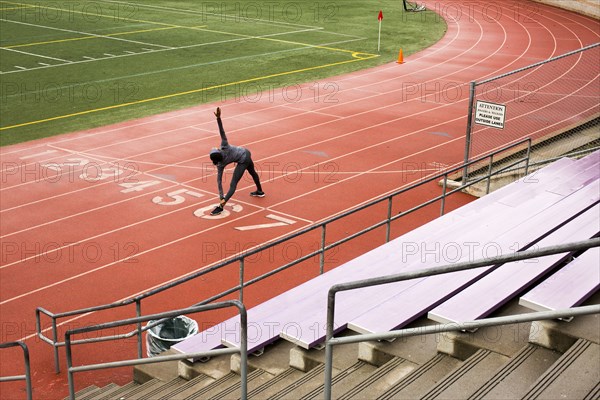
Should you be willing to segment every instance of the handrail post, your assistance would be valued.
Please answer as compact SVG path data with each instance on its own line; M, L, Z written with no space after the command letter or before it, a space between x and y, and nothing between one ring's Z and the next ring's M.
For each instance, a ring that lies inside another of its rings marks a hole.
M58 344L57 346L58 340L58 336L56 318L53 314L52 318L53 342L54 357L55 363L55 368L56 374L60 374L60 364L59 357Z
M488 176L486 190L486 194L489 194L490 190L492 173L493 162L493 158L494 154L492 153L490 156L490 160L488 168Z
M441 205L440 215L443 216L445 211L445 205L446 195L447 183L448 175L446 172L444 175L442 190L442 194Z
M18 343L21 347L23 351L25 369L25 373L26 391L27 400L32 400L32 391L31 374L30 359L28 347L24 343L19 341Z
M327 321L326 325L325 354L324 383L324 396L325 400L329 400L331 399L333 360L333 347L330 343L330 341L333 337L334 331L335 307L335 298L336 290L335 285L328 291L327 306Z
M137 326L137 342L138 358L143 358L142 345L142 323L138 321ZM141 299L137 298L135 299L136 305L136 315L137 317L141 317Z
M247 397L247 366L248 362L247 358L248 356L247 343L248 339L247 322L247 312L240 300L240 305L236 305L240 312L241 333L240 348L240 352L241 366L240 370L241 382L241 399L245 400Z
M325 252L326 238L326 224L322 224L321 235L321 243L320 264L320 274L322 275L324 272Z
M239 300L242 304L243 302L243 297L244 281L244 277L245 261L244 263L245 258L243 256L240 260L239 277L240 283L239 296Z
M473 115L473 105L475 94L476 82L473 80L470 84L469 101L468 109L467 128L466 126L465 144L464 165L463 172L463 176L462 180L464 186L468 179L468 164L470 156L471 139L471 135Z
M389 196L388 199L388 209L387 218L386 239L386 243L390 242L391 232L391 222L392 210L393 196Z
M69 396L70 400L75 400L74 378L72 368L72 360L71 337L71 332L67 331L65 334L66 357L67 361L67 370L68 380Z

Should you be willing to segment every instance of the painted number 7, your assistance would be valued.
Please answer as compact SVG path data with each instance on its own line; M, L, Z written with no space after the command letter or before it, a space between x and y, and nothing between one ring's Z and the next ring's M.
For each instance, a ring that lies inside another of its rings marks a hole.
M183 203L185 199L183 195L187 195L198 198L202 197L205 195L183 188L185 189L181 189L171 192L167 193L167 197L171 198L171 201L165 201L162 196L157 196L152 199L152 202L156 204L170 206L177 205Z

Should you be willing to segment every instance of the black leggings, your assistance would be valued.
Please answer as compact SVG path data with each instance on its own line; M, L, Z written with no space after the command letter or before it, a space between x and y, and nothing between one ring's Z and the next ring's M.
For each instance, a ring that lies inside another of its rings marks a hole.
M234 170L232 179L229 190L225 196L225 200L228 201L233 195L236 190L238 183L242 177L246 169L252 177L256 186L258 191L262 191L262 189L259 177L255 169L254 164L251 158L250 153L248 153L246 162L237 164Z

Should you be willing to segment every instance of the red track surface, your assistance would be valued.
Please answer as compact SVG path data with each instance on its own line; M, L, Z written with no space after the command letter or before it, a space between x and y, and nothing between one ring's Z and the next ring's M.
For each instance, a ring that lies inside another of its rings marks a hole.
M231 201L241 207L214 219L206 216L217 200L214 171L206 154L219 143L213 104L50 139L2 148L1 231L2 246L1 299L2 341L26 340L31 352L35 399L60 398L67 394L64 353L61 348L62 374L54 375L52 349L35 338L34 308L41 306L55 313L109 303L138 294L254 246L278 238L335 215L436 172L440 165L452 165L462 161L469 81L485 79L599 41L598 21L528 1L490 2L425 1L448 21L448 33L435 46L405 59L405 64L391 64L293 89L299 99L289 102L277 89L251 101L235 100L222 103L224 125L231 143L250 147L268 197L255 199L248 196L254 185L245 178ZM174 293L143 306L146 313L186 306L237 283L238 271L230 269L180 289L190 296L182 300ZM317 273L298 268L265 286L244 293L249 307ZM132 342L77 349L76 363L95 362L134 356ZM132 308L62 320L61 330L133 315ZM131 369L107 372L101 379L84 373L76 376L77 387L131 379ZM2 352L2 375L20 373L20 353ZM266 217L272 214L295 222L284 226L242 231L234 228L277 222ZM254 277L287 254L274 254L271 261L256 260L246 274ZM2 399L24 398L23 384L2 384ZM329 260L329 269L363 250L349 246ZM316 235L285 251L311 251L319 239ZM174 201L167 194L180 189L183 202L164 206L152 200ZM129 182L156 182L128 193ZM453 201L453 207L471 200L465 195ZM442 91L451 82L452 96Z

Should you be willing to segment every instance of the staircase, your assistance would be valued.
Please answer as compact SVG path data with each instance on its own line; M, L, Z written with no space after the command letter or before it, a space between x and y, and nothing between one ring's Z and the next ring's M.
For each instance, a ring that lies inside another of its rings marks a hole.
M334 348L334 371L332 393L334 399L594 399L600 399L600 319L598 314L576 318L570 322L552 321L487 328L476 331L410 337L389 342L364 342L357 345L345 345ZM141 366L135 369L136 381L121 387L111 384L103 388L89 387L77 393L75 398L83 400L122 399L240 399L239 355L216 357L205 363L176 362ZM323 399L324 351L319 349L305 350L281 339L265 348L261 355L249 357L248 399ZM496 312L497 316L528 312L514 300ZM423 317L411 326L416 327L435 324ZM599 304L600 293L596 293L585 304ZM342 335L356 334L347 329Z

